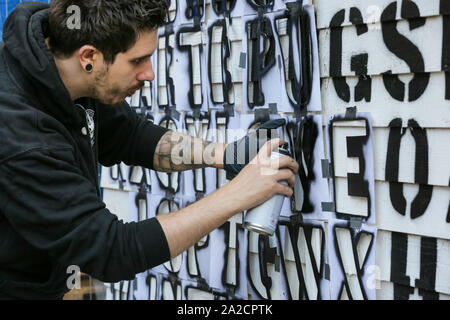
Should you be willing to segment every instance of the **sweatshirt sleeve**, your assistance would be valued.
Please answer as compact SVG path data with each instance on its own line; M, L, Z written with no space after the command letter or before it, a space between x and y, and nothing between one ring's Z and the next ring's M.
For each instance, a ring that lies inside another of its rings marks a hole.
M148 168L153 169L153 159L156 147L163 135L169 130L160 126L156 125L140 116L133 111L125 101L124 103L117 107L111 107L98 103L98 109L97 107L99 128L99 161L102 165L109 166L123 162L128 165L142 166Z
M2 174L0 178L0 209L16 231L31 245L49 256L51 260L64 266L77 265L82 271L104 282L114 282L133 279L135 275L170 259L169 247L161 226L156 218L134 223L124 223L108 210L103 202L98 198L95 186L84 177L74 163L72 148L61 148L59 149L37 149L26 152L0 165Z

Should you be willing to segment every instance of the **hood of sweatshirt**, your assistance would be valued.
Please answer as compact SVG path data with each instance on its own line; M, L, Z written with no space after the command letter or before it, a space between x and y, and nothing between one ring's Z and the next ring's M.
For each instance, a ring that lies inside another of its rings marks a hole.
M67 89L61 79L52 54L45 42L46 35L44 33L48 24L49 10L49 5L44 3L36 2L21 2L8 17L4 25L3 38L8 64L15 64L9 69L17 82L27 93L35 96L34 103L39 104L38 107L67 125L81 124L81 119Z

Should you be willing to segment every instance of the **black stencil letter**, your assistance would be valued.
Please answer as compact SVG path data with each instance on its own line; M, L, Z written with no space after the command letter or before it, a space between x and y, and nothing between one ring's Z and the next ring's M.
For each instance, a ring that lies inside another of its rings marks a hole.
M398 57L407 63L411 71L415 73L414 77L409 84L409 96L408 101L414 101L421 97L428 85L429 81L429 74L425 72L425 65L423 57L416 45L404 36L399 33L397 29L396 13L397 9L397 3L393 2L384 10L381 17L382 25L382 29L383 39L388 49ZM390 70L383 75L384 85L391 96L395 99L400 101L404 101L405 84L399 79L397 75L392 75L392 71ZM402 2L402 18L407 18L420 15L416 4L408 0ZM421 19L409 20L410 31L424 25L425 20Z
M264 95L262 91L262 78L275 64L275 38L273 32L271 21L263 16L260 16L254 20L247 22L246 29L247 29L248 45L248 81L247 85L248 89L248 103L250 108L254 108L256 106L263 106L265 102ZM264 48L261 48L261 39L264 39Z
M345 8L334 15L330 24L331 29L330 38L330 76L333 77L333 82L338 95L344 102L350 102L350 89L344 77L342 77L342 33L343 27L341 27L345 17ZM364 99L369 103L371 99L371 88L372 82L370 76L367 75L368 71L367 67L368 61L368 53L363 53L351 56L351 69L359 77L359 81L355 88L355 101L357 102ZM368 27L363 22L362 14L358 8L352 7L350 10L350 20L352 24L356 26L356 33L359 36L368 32Z
M411 218L414 219L419 217L424 214L431 200L433 187L428 184L428 143L426 129L421 128L415 120L411 119L408 122L408 126L416 143L415 176L415 183L419 185L419 191L411 205ZM403 194L403 183L398 182L399 168L399 157L401 140L406 131L402 126L402 120L398 118L391 121L389 125L390 129L386 165L386 173L385 178L389 183L391 203L396 211L403 215L406 215L406 200Z

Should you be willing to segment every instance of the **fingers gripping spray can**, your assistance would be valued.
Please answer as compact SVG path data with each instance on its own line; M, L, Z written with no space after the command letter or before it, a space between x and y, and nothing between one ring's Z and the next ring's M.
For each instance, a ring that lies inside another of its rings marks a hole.
M276 229L284 200L285 196L281 194L276 194L271 198L258 206L248 210L244 220L244 228L264 235L271 236L273 235ZM273 151L271 154L270 160L278 159L285 156L290 156L287 143L286 144L278 148L278 151ZM288 185L286 181L282 181L281 184Z

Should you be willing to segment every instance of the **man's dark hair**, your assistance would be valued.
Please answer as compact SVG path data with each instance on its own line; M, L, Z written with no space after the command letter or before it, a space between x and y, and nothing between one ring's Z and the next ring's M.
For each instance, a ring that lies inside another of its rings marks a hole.
M125 52L134 46L140 33L155 30L166 22L167 10L166 0L52 0L50 4L49 27L49 43L52 53L56 56L69 57L78 49L84 45L92 45L102 52L106 63L113 63L117 54ZM78 6L80 15L80 23L79 28L69 28L68 20L74 14L70 10L70 6Z

